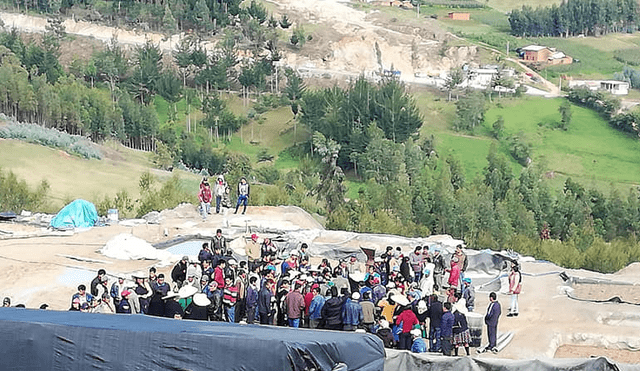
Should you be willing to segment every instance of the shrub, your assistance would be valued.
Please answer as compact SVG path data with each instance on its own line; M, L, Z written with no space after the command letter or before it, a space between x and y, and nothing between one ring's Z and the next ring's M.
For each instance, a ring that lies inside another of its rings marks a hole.
M85 138L80 136L70 135L52 128L47 128L34 124L27 124L10 121L10 124L0 128L0 136L1 138L22 140L28 142L61 149L71 154L75 154L87 159L95 158L100 160L102 157L100 151ZM5 115L0 115L0 119L8 120Z
M509 151L513 158L519 163L524 166L528 164L531 154L531 146L527 143L523 133L519 133L518 135L512 136L509 140Z
M47 195L50 187L47 181L43 180L35 190L31 191L24 180L19 180L14 173L10 171L7 174L0 169L0 210L5 211L12 211L19 214L22 210L41 211L46 207Z
M171 178L161 185L159 189L155 186L156 178L148 172L141 176L140 187L141 198L136 212L138 218L152 211L160 211L166 209L174 208L181 203L190 203L197 204L197 199L195 193L188 192L183 189L181 181L178 175L173 175Z
M120 217L123 218L129 218L134 216L134 210L135 202L129 195L127 191L123 189L117 193L113 199L111 199L105 195L102 201L96 203L96 207L98 214L103 216L106 215L109 209L117 209Z
M281 174L279 170L273 166L264 166L255 170L254 173L256 180L268 184L273 184L281 178Z
M613 273L623 268L628 262L628 258L627 254L611 244L606 242L599 238L597 238L591 246L586 251L584 255L584 261L583 268L604 273Z
M272 161L274 157L273 155L269 154L268 149L266 148L261 148L257 155L257 161L260 162Z

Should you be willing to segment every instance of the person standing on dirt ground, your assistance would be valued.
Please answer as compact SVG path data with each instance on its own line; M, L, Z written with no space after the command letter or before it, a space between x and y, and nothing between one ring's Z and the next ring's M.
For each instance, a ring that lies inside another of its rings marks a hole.
M245 214L249 196L250 196L250 186L247 182L245 177L242 177L239 183L237 188L238 198L234 214L237 214L240 205L243 204L243 209L242 214Z
M451 356L453 347L453 327L455 319L453 313L451 312L452 308L452 304L449 302L445 302L443 305L443 311L441 323L442 352L446 356Z
M460 267L460 277L461 281L465 276L465 273L468 267L468 258L466 254L464 253L462 244L458 244L455 249L454 256L458 259L458 263Z
M489 305L484 320L487 327L487 332L489 343L484 351L491 351L497 353L498 351L496 347L497 339L497 329L499 316L501 315L501 305L497 300L497 296L495 292L491 292L489 295L490 304Z
M511 271L509 275L509 293L511 296L511 302L509 310L508 317L518 316L519 313L518 296L521 292L522 278L518 263L513 263Z
M220 211L222 200L226 191L226 187L227 187L226 183L225 183L223 175L219 175L215 184L214 191L214 193L216 201L216 213L218 214Z
M210 212L210 208L212 196L211 190L208 182L204 182L201 186L198 196L200 202L201 208L201 213L203 221L206 221L207 217Z
M440 253L440 248L436 247L434 250L433 260L434 268L434 279L435 283L434 285L434 289L439 292L442 290L443 280L446 267L445 268L445 264L444 257Z
M469 312L473 312L475 305L475 289L473 285L472 286L472 281L470 277L466 277L461 281L463 281L462 286L463 284L462 291L462 298L465 299L466 307Z
M212 238L210 242L210 246L215 250L213 251L219 250L222 256L228 255L227 254L227 242L226 237L222 236L222 232L221 228L216 230L216 235Z

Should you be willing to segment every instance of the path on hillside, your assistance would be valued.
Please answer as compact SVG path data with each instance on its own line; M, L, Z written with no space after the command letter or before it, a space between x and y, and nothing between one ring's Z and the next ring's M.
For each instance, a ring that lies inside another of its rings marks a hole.
M538 73L520 61L516 59L511 58L507 58L507 60L513 62L517 64L521 67L527 72L539 79L544 86L549 89L549 93L546 97L557 97L563 95L559 87L544 78Z

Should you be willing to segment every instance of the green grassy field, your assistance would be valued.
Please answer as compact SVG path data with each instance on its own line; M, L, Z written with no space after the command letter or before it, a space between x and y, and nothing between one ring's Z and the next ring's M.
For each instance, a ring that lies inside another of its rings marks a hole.
M555 4L559 5L561 2L561 0L529 0L525 1L521 0L487 0L487 5L495 9L505 12L509 11L513 9L520 9L523 5L527 5L535 8L539 6L549 6Z
M558 109L562 99L527 98L519 101L506 101L502 108L494 107L487 112L485 123L487 129L501 114L504 118L506 135L513 135L522 131L527 139L533 146L533 160L547 164L548 170L559 176L556 182L561 184L568 175L583 184L605 190L612 185L618 188L625 189L632 185L640 184L640 143L637 139L619 132L609 127L606 121L593 111L577 106L572 106L573 115L569 130L564 131L544 125L560 121Z
M161 180L171 177L171 173L155 170L149 160L149 154L144 152L132 150L113 143L108 144L103 148L104 160L88 160L69 155L62 151L38 145L25 143L20 141L0 139L0 167L5 171L13 171L19 179L25 180L29 186L35 187L43 180L47 180L50 185L51 212L55 212L67 202L77 198L81 198L96 202L103 199L105 195L112 198L121 190L126 190L133 199L139 197L138 182L140 177L144 172L149 170ZM197 190L198 176L186 172L178 171L183 181L184 186Z

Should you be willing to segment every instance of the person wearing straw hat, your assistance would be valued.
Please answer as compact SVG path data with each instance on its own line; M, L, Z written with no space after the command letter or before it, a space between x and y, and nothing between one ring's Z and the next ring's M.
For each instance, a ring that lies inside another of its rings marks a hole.
M399 345L398 349L403 350L411 350L411 336L410 332L415 325L419 324L418 320L415 314L411 309L409 305L409 300L405 296L397 294L398 295L393 295L391 299L397 303L398 305L402 307L402 312L397 316L396 321L396 325L401 326L402 330L401 334L399 336Z
M211 302L204 293L197 293L193 295L193 299L190 305L185 309L184 319L207 321L208 317L207 311L207 307L211 304Z
M170 292L165 296L161 299L165 301L163 317L181 319L184 314L184 310L177 300L179 299L179 292Z
M185 285L178 291L179 299L178 303L179 302L183 310L183 311L191 304L193 295L195 295L198 291L198 289L192 286Z

